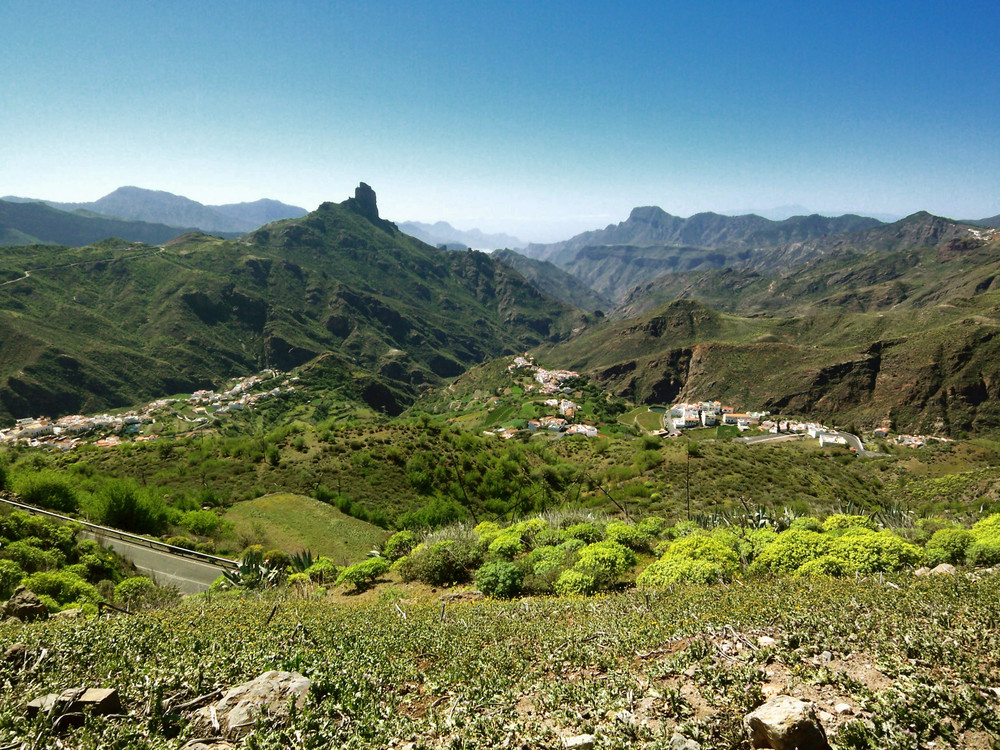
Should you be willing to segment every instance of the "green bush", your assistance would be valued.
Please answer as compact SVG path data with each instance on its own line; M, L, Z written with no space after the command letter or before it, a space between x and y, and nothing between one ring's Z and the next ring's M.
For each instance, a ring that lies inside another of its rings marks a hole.
M2 551L4 557L17 563L25 572L30 573L58 568L65 562L65 557L60 550L46 550L40 548L42 541L36 537L29 537L8 544Z
M729 578L738 571L740 562L737 553L721 539L715 536L693 535L685 537L674 542L664 555L665 558L680 558L706 561L719 565L722 569L725 577Z
M155 583L147 577L141 576L127 578L116 585L114 591L114 600L130 609L136 609L157 600L159 594L159 590Z
M967 549L967 560L969 565L977 567L991 567L1000 564L1000 533L992 536L983 534L977 537L975 541Z
M968 547L973 543L974 539L972 532L961 528L946 528L935 531L926 545L926 550L929 555L933 554L936 561L958 564L964 561Z
M263 554L264 560L268 563L270 567L285 570L291 563L291 556L286 551L276 548L267 551Z
M165 541L166 544L188 550L194 550L196 545L195 541L185 536L170 536Z
M571 538L564 530L555 528L550 526L537 533L534 538L534 542L537 547L557 546Z
M386 543L383 552L383 556L393 562L410 553L419 541L417 534L411 530L402 530L392 535Z
M751 573L768 573L774 575L791 574L808 561L830 554L832 547L832 540L823 534L808 530L789 530L780 534L777 538L762 549L750 567Z
M841 530L858 527L875 530L875 522L867 516L861 515L835 514L825 519L823 523L823 529L828 532Z
M541 518L531 518L519 522L513 525L509 530L519 535L522 539L527 547L532 547L537 546L536 537L550 528L548 522Z
M636 582L638 586L658 588L677 583L696 583L707 584L719 582L725 578L725 572L722 565L707 559L697 559L680 556L668 556L654 562L639 575Z
M61 606L71 602L81 602L88 601L96 604L100 598L95 588L77 575L64 571L44 571L34 573L24 578L22 584L39 596L49 596Z
M640 533L650 538L658 539L665 535L669 528L669 523L663 518L656 516L649 516L640 521L637 528Z
M101 489L97 496L97 507L101 522L106 525L140 534L159 534L166 524L167 510L161 498L141 488L134 482L127 480L112 480Z
M13 591L19 584L25 573L19 564L13 560L7 559L0 559L0 599L8 599L11 595Z
M1000 536L1000 513L996 513L982 519L972 526L972 533L977 539L986 536Z
M561 596L586 596L591 595L596 592L597 588L596 580L593 575L577 570L571 569L563 572L554 584L554 588L557 594Z
M628 548L616 542L610 541L602 541L588 545L579 551L577 562L573 569L591 575L600 588L606 588L612 585L632 567L636 564L637 558L634 552Z
M193 534L201 536L214 536L222 530L225 520L212 510L194 510L183 513L180 520L180 525Z
M87 573L86 577L88 581L95 583L103 579L109 579L114 580L119 577L118 567L114 556L106 550L101 549L98 551L79 556L79 562L86 567Z
M441 585L467 582L482 562L482 555L477 542L463 538L461 539L446 539L429 544L418 545L409 556L400 559L397 563L400 574L405 581L419 580L432 585Z
M488 550L491 555L504 558L511 559L525 551L525 545L520 534L511 529L503 532L494 539L490 544Z
M833 555L825 555L809 561L800 566L795 572L795 577L843 577L851 572L850 568L846 565L842 559Z
M568 527L564 530L570 538L581 540L587 544L592 544L601 540L602 536L601 532L594 524L586 523L578 523Z
M882 572L893 572L901 570L905 566L918 564L923 560L923 554L921 548L908 542L888 531L884 531L879 533L843 536L833 541L832 555L843 561L847 570L866 575Z
M20 495L24 503L64 513L74 512L78 509L79 503L75 490L59 472L44 470L23 475L19 477L15 485L16 492Z
M380 557L376 558L370 558L345 568L337 578L336 585L350 585L354 591L362 591L370 587L378 577L388 572L391 566L390 562L386 558Z
M511 562L503 561L495 561L484 564L478 571L475 578L476 585L483 594L492 598L507 599L517 596L521 591L523 580L523 572L518 566Z
M306 573L301 572L290 574L286 581L286 584L291 587L304 587L311 584L312 581Z
M645 534L635 526L619 521L615 521L608 524L605 529L605 540L616 542L636 551L640 551L647 550L650 545L650 537Z
M807 516L801 516L793 520L789 526L789 530L806 530L821 533L825 530L822 522L815 518Z
M474 529L474 531L482 541L487 546L501 534L502 528L495 522L489 521L485 521L478 524Z
M315 583L320 584L333 583L340 575L342 568L338 566L328 557L321 556L310 566L305 570L305 574Z
M701 533L702 529L695 521L681 521L666 530L666 538L673 540L685 537L692 534Z

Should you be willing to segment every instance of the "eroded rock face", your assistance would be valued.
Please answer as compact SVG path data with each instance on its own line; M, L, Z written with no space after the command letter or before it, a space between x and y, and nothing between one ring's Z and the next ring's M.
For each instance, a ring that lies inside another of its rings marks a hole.
M770 748L774 750L831 750L824 729L818 718L814 704L786 695L779 695L774 698L744 718L744 725L750 735L752 748Z
M47 619L49 615L48 609L33 592L20 585L8 601L2 607L2 618L17 618L24 622L40 619Z
M195 722L227 736L238 737L249 732L260 718L279 722L285 718L292 703L298 708L302 708L311 685L310 680L299 673L280 671L269 671L250 681L228 690L219 701L198 710L193 717Z

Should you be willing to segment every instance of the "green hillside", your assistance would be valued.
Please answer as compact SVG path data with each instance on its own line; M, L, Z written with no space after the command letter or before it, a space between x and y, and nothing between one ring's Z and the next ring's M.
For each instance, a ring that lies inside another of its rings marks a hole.
M233 242L198 234L183 235L159 249L110 240L80 249L49 247L16 248L0 256L0 279L28 277L0 287L0 415L19 416L91 411L213 385L232 375L248 374L269 367L286 370L333 351L337 356L326 360L327 376L341 384L356 384L352 394L387 412L396 414L423 389L458 374L473 363L565 336L581 314L542 295L513 270L478 252L442 253L404 234L378 216L373 194L359 192L364 199L325 204L302 219L281 221Z

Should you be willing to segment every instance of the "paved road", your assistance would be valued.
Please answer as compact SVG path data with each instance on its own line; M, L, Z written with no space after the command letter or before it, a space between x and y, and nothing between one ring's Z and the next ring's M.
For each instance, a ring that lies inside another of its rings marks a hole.
M770 434L753 436L742 438L734 438L734 442L742 442L749 445L755 444L796 441L809 438L805 433L795 433L793 434Z
M183 594L199 593L207 590L211 583L223 574L224 567L214 564L154 549L123 539L114 537L104 532L85 528L79 532L79 536L92 539L131 562L138 571L152 578L160 586L174 586Z
M841 431L837 431L833 433L845 439L848 445L854 449L859 457L873 458L874 457L889 457L885 454L877 451L870 451L864 448L863 444L859 437L855 435Z
M51 512L25 505L8 498L0 498L0 504L27 512L52 518L61 521L72 521L82 526L79 536L91 539L112 550L135 565L136 569L154 579L158 584L176 586L182 594L201 593L227 569L235 569L235 561L182 549L110 528L84 522Z

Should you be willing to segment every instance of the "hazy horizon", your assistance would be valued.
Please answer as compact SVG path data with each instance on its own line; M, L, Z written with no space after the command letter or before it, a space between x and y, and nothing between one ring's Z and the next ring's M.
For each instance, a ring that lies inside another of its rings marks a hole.
M1000 9L939 3L805 4L774 2L745 7L711 2L685 8L643 3L383 4L253 8L233 2L198 5L63 2L55 6L20 4L0 11L8 42L1 51L5 116L0 124L0 193L65 202L90 202L125 184L172 192L210 205L268 198L313 209L324 200L341 201L363 180L378 192L381 214L395 221L448 222L457 228L515 235L524 241L552 241L622 221L634 206L656 205L677 216L755 205L758 211L798 204L817 212L902 216L921 210L962 220L1000 215L1000 149L995 148L1000 102L987 88L1000 64L1000 45L981 29L996 28Z

